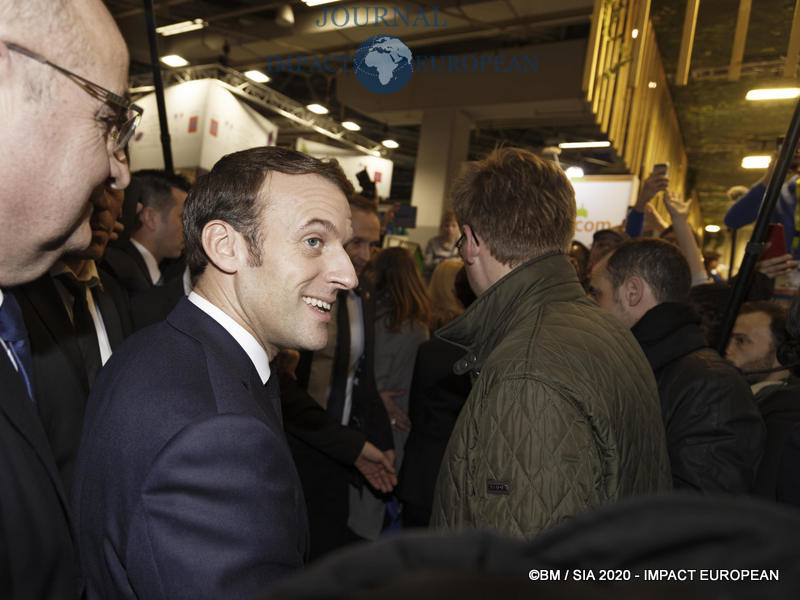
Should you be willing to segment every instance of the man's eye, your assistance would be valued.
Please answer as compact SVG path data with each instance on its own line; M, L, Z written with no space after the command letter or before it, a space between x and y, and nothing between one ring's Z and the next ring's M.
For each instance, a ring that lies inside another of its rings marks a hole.
M305 242L309 248L313 249L317 249L321 248L322 244L322 240L319 238L310 238L306 240L305 241Z

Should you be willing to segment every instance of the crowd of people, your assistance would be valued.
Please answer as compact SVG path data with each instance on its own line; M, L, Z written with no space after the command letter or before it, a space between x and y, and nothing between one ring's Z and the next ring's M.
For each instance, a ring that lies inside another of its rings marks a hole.
M728 284L710 281L685 203L672 196L665 171L653 170L623 228L596 232L591 249L574 242L576 208L573 188L559 166L524 149L502 148L466 166L454 183L439 235L428 244L422 269L404 247L380 249L381 227L375 200L357 195L338 164L284 148L260 146L226 155L195 181L160 171L129 172L126 147L142 111L126 99L127 51L113 19L99 0L65 0L51 11L43 0L14 0L0 9L0 46L0 96L2 137L13 150L0 158L0 346L0 595L4 598L214 598L309 597L335 564L337 582L386 577L423 547L416 568L445 570L437 589L470 598L524 556L530 565L632 565L643 556L663 556L681 531L684 555L716 566L724 556L717 528L701 543L696 522L737 531L785 568L784 582L799 583L797 566L782 541L800 530L792 505L800 504L800 301L771 301L770 279L796 265L790 253L759 268L766 285L753 285L723 356L714 349ZM649 202L660 192L673 222L668 230L644 237ZM597 541L625 534L640 554L622 556ZM446 575L479 564L480 573L471 592ZM398 542L388 557L378 538L392 534ZM399 528L440 532L405 536ZM751 213L754 191L741 199Z

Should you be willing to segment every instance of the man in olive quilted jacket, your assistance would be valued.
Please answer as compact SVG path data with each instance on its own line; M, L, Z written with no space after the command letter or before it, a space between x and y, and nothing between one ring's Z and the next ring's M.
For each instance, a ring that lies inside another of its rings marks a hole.
M562 170L524 150L503 147L482 161L470 163L452 188L453 207L463 232L458 244L476 300L464 314L436 334L464 349L464 356L453 366L456 373L470 372L477 378L451 437L438 478L432 516L433 526L487 528L529 538L575 514L626 497L670 489L670 472L655 380L643 353L628 329L587 298L566 255L575 229L576 209L573 189Z

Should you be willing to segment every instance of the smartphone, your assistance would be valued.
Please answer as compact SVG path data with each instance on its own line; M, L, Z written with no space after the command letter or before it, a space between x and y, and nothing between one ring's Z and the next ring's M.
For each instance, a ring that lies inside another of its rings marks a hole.
M658 163L653 166L653 170L654 172L659 171L661 171L664 176L668 176L668 172L669 164L667 163Z
M763 260L780 256L787 254L786 241L783 225L779 223L768 225L766 236L764 242L770 242L770 246L762 253L760 260Z

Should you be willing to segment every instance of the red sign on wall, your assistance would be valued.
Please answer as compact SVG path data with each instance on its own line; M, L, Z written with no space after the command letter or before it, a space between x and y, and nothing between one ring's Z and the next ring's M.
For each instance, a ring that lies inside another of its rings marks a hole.
M218 133L218 123L215 119L211 119L210 124L210 134L213 136L217 137Z
M191 133L196 132L198 127L198 116L193 116L189 118L188 132Z

